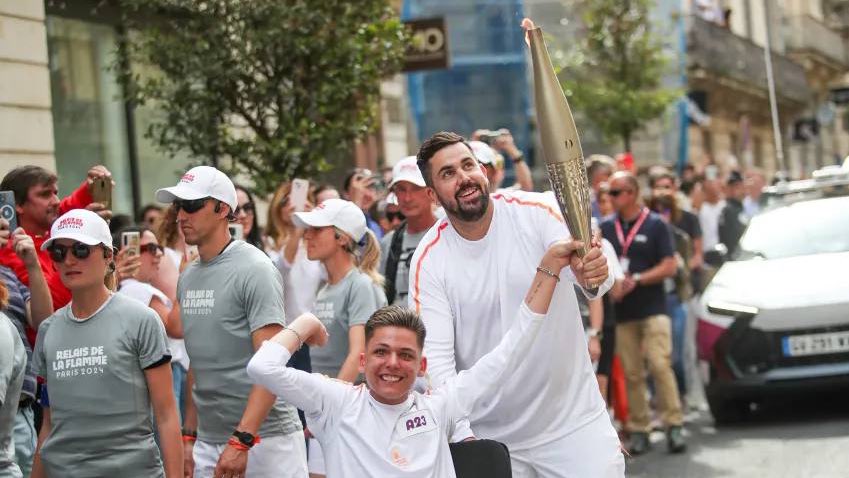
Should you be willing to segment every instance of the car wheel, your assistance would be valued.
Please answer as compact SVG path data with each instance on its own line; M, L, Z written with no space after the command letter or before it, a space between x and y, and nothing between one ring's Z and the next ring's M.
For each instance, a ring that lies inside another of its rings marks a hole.
M708 401L709 407L714 420L717 425L724 425L736 423L743 421L749 416L749 405L748 401L742 400L735 400L709 396Z

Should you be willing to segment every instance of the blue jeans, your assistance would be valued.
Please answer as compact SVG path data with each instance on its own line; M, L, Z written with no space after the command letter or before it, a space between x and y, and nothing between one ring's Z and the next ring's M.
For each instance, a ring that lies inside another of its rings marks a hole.
M28 478L30 475L37 443L37 431L35 430L34 415L32 407L28 406L29 407L19 408L15 418L13 436L16 461L22 473L24 478Z
M667 293L667 306L671 322L672 348L671 361L680 396L684 396L686 392L686 382L684 356L685 340L685 334L687 319L687 313L685 305L679 299L676 293Z
M185 395L188 391L186 386L187 374L187 370L177 363L172 361L171 365L172 371L173 388L177 404L180 422L181 424L183 419L185 410Z

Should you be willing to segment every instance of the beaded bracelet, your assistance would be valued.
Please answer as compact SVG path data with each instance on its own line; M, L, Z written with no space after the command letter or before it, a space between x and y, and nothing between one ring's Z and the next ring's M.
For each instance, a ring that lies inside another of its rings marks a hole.
M304 342L301 337L299 333L295 330L289 327L284 326L284 330L287 330L293 333L296 337L299 343L298 348L299 350L304 344Z
M543 273L552 277L558 282L560 282L560 278L559 275L548 269L540 266L535 269L539 272Z

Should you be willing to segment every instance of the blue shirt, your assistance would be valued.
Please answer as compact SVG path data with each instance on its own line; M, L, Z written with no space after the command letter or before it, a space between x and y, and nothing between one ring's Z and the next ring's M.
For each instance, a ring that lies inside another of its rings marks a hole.
M669 228L658 214L651 212L637 232L627 252L628 270L623 272L632 274L646 271L656 266L664 259L674 255ZM638 285L615 306L617 322L623 322L644 319L654 315L667 314L666 299L663 282L649 285ZM618 257L622 258L622 246L616 233L615 222L620 220L617 214L604 220L601 225L602 236L613 245ZM637 221L621 222L624 239L628 237L631 230Z
M9 294L9 299L7 307L3 311L10 317L18 332L25 347L27 355L27 364L24 381L21 392L22 398L35 398L37 384L36 375L34 371L32 358L33 350L27 338L25 329L27 321L26 303L30 300L30 291L18 278L11 269L4 266L0 266L0 280L7 287Z

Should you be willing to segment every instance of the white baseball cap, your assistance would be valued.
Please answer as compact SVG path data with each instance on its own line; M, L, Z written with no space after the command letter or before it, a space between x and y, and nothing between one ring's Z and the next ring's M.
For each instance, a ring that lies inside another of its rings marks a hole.
M210 197L221 201L230 206L231 212L236 210L237 202L235 186L228 176L215 168L207 166L197 166L185 173L176 186L159 189L156 193L156 200L163 203L171 203L178 199L187 200L192 200Z
M393 168L393 179L389 186L390 190L397 182L406 181L420 187L426 187L426 183L418 166L416 156L408 156L397 163Z
M60 239L70 239L91 246L102 244L108 248L112 248L112 237L108 225L105 220L95 213L85 209L74 209L57 218L51 225L50 238L42 244L41 250L47 250L54 241Z
M469 144L475 157L481 164L488 165L495 167L497 163L496 153L490 146L483 142L479 141L469 141Z
M362 210L350 201L339 199L327 199L311 211L307 212L296 212L293 216L293 221L297 227L321 227L334 226L349 235L357 242L361 241L367 230L366 218Z

